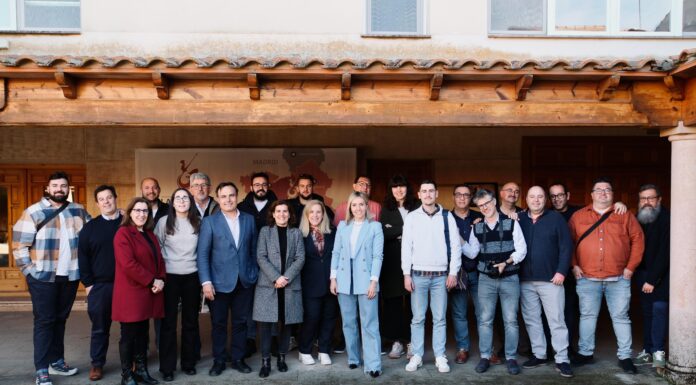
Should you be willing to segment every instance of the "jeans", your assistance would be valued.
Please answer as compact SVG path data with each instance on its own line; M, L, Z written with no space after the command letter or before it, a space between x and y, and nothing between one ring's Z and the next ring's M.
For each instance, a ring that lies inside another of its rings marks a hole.
M577 289L580 305L579 353L586 356L593 355L595 347L595 334L597 320L603 295L606 299L607 305L612 321L614 330L617 340L618 350L617 355L619 359L631 358L631 347L632 343L631 324L628 313L631 295L630 282L622 277L617 281L595 281L584 278L577 280Z
M564 318L564 306L565 300L564 287L550 282L540 281L526 281L521 283L521 303L522 313L531 344L532 351L538 359L547 359L547 342L542 322L542 307L547 319L551 335L551 343L555 352L555 363L568 363L568 332Z
M87 311L92 325L91 329L90 350L91 364L95 367L104 367L109 344L110 329L112 322L111 316L112 306L113 282L94 283L87 297Z
M424 328L427 309L429 304L431 310L433 326L432 344L435 357L445 356L447 295L446 282L447 276L428 277L412 276L412 280L415 287L411 295L411 304L413 316L411 324L411 339L413 354L423 357L424 353Z
M361 338L364 361L364 370L365 372L382 370L380 353L381 349L381 339L379 331L378 310L378 298L368 299L366 295L344 294L339 293L338 298L343 324L343 331L345 338L349 364L361 364L360 344ZM358 333L358 320L361 327L361 334ZM359 310L359 321L358 319L358 309Z
M504 344L506 360L516 359L517 348L519 337L519 330L517 321L520 295L519 275L513 275L506 277L497 279L491 278L484 274L479 274L478 298L480 309L479 342L479 347L481 358L489 359L492 353L493 323L498 298L500 298L504 327L505 340Z
M463 290L453 290L450 292L449 299L451 306L451 314L457 349L466 351L470 351L470 339L468 327L467 311L468 305L468 298L471 297L474 305L476 324L478 330L478 322L480 315L480 311L478 301L478 272L475 271L467 273L468 279L467 289Z
M669 302L665 301L657 301L653 299L653 295L640 292L640 300L643 318L643 348L648 353L653 353L656 351L665 351L664 347L668 329ZM643 270L637 270L634 276L638 288L641 288L645 282L647 273Z
M34 344L34 362L36 370L48 369L49 364L64 358L64 342L65 326L74 302L79 282L75 281L68 281L66 277L56 277L56 282L47 282L39 281L29 275L27 281L31 297L34 320L33 340Z

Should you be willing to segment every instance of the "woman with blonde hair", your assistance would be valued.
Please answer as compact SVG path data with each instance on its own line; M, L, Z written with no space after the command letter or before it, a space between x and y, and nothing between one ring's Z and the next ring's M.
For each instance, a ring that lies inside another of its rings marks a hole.
M381 340L379 332L378 303L379 278L382 263L384 238L380 223L373 220L368 211L368 196L360 192L352 192L348 199L346 219L339 224L332 254L330 291L338 297L343 323L343 329L350 368L355 370L362 362L359 343L362 339L362 354L364 358L364 371L374 378L378 377L382 371L380 354L381 348ZM361 326L361 332L358 336L358 318Z
M309 200L303 209L300 224L300 229L304 238L305 256L305 262L302 272L302 287L304 314L304 322L300 333L299 344L299 361L306 365L311 365L315 363L314 359L311 354L314 340L318 340L318 357L321 364L329 366L332 362L330 356L331 340L338 315L338 304L335 296L329 292L330 281L331 257L334 245L335 235L330 226L330 219L324 204L318 200Z

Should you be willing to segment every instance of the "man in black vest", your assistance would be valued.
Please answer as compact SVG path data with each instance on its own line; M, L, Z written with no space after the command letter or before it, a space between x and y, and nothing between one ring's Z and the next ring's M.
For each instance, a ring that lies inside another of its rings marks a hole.
M522 231L516 221L500 215L496 206L496 200L491 190L481 189L476 192L473 201L484 216L484 221L475 224L469 241L474 248L480 247L478 267L479 275L478 295L480 308L479 347L481 358L475 369L479 373L483 373L489 368L492 351L492 325L498 298L500 299L505 330L505 353L508 372L514 375L521 373L516 357L519 334L517 318L519 305L520 289L518 274L519 264L525 257L527 248Z
M91 367L89 375L90 381L97 381L103 378L103 367L105 363L109 342L109 334L112 321L111 314L114 274L115 276L115 261L113 245L113 239L120 225L122 217L116 206L116 192L114 186L102 185L95 189L94 196L101 215L86 224L80 233L78 248L78 260L80 271L80 278L85 288L87 296L87 311L92 324L90 345Z

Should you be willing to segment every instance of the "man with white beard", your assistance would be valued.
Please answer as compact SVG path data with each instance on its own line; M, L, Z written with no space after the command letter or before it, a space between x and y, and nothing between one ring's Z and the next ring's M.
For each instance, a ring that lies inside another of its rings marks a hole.
M643 317L643 349L634 360L635 365L647 365L652 363L652 367L665 368L665 342L668 326L669 275L670 223L670 216L668 210L661 205L661 191L655 184L645 184L639 188L639 210L637 216L645 235L645 250L642 262L638 267L635 274L635 281L640 289L640 299Z

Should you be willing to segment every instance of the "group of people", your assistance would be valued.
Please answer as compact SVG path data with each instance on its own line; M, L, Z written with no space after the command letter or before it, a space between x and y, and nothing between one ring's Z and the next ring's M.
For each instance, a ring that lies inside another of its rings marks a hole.
M132 199L124 211L116 207L116 188L105 184L93 192L100 215L92 219L83 206L68 201L69 177L61 171L50 175L43 199L26 209L14 228L13 250L16 263L27 278L34 313L34 358L37 384L51 384L50 375L72 375L78 372L64 360L63 340L66 322L81 280L85 288L91 325L91 381L103 377L112 320L120 323L121 384L158 384L148 371L149 320L154 318L161 379L173 382L178 360L182 373L194 375L202 353L198 317L203 300L210 310L213 364L208 374L218 376L229 366L244 374L252 371L245 359L261 348L260 378L270 376L272 349L277 356L276 369L284 373L292 335L298 342L300 364L316 364L312 354L316 342L319 363L330 366L334 328L341 324L348 366L378 378L382 373L381 354L397 359L407 355L406 371L415 371L423 365L426 314L429 307L432 317L432 343L437 371L451 371L445 351L448 302L457 346L456 364L467 363L471 346L467 310L471 298L475 312L480 358L475 369L479 374L504 361L510 374L519 374L518 347L528 345L532 357L521 365L529 369L546 364L552 357L561 376L573 377L570 364L583 365L593 362L596 323L603 296L606 300L617 339L619 365L625 372L636 373L635 363L664 366L669 292L669 213L661 204L661 189L650 183L639 188L637 218L613 198L613 184L607 177L594 180L591 192L592 203L582 208L569 205L570 193L562 183L531 187L526 193L526 211L517 206L521 190L515 182L506 183L499 193L462 184L454 187L451 212L438 203L438 185L430 179L421 182L416 193L404 175L391 177L383 206L369 199L372 184L367 176L356 177L350 197L333 211L313 189L317 181L306 173L296 178L297 197L279 201L271 189L267 173L252 174L250 193L238 204L238 187L232 182L219 183L212 199L210 178L204 173L191 174L189 188L177 188L166 203L161 200L158 180L148 177L141 182L142 196ZM628 315L632 279L640 286L644 331L643 351L632 359L631 323ZM181 346L177 345L178 316L181 314ZM517 326L520 307L526 330Z

